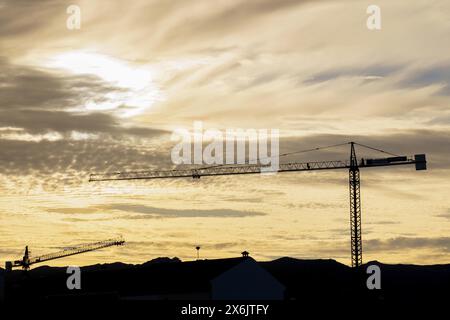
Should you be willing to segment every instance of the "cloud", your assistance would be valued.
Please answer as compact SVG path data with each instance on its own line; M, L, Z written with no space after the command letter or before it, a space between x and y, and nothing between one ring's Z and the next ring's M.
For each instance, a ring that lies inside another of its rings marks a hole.
M309 0L283 0L275 1L267 0L245 1L239 0L217 5L209 10L196 10L201 1L188 1L183 5L191 8L191 14L183 19L182 23L178 23L166 29L159 44L161 47L170 47L175 44L183 46L187 43L196 41L200 42L205 39L213 40L217 37L226 37L255 24L257 19L261 19L265 16L272 15L281 10L286 10L312 1Z
M56 74L49 71L38 70L30 67L11 64L4 60L0 60L0 68L4 70L0 78L0 126L22 128L24 133L37 134L52 132L67 134L73 131L88 133L106 133L112 135L132 135L148 137L163 134L163 130L151 128L123 125L113 113L86 110L85 103L90 100L100 101L105 95L120 91L121 89L104 82L98 78L90 75L78 76L71 76Z
M118 138L114 139L103 136L96 139L79 140L63 139L52 141L27 141L0 139L0 149L9 151L0 156L0 164L4 169L2 175L18 178L33 174L33 180L62 186L64 184L74 186L78 183L87 181L88 174L95 172L109 172L151 169L157 170L173 168L170 156L170 151L174 144L167 135L159 135L149 130L148 138L140 144L129 143L125 136L127 129L116 128L109 131L117 130ZM389 135L369 136L325 135L313 135L302 138L288 138L280 140L280 152L285 153L353 140L399 154L427 153L429 170L450 170L450 151L442 147L450 138L450 132L434 130L412 131ZM349 146L316 152L310 152L281 158L281 163L296 161L301 162L335 160L346 160L349 154ZM296 183L300 179L307 179L309 184L320 183L343 184L344 179L328 174L317 175L313 181L307 176L280 175L273 180ZM259 190L252 196L245 197L234 195L224 194L222 201L255 202L270 199L267 197L287 197L286 193L271 189L266 195ZM358 157L384 157L384 154L357 147ZM332 204L321 204L317 202L301 205L302 208L318 208L331 209ZM414 197L416 193L396 190L395 194L404 198ZM389 191L384 180L371 180L372 187L377 183L385 185L384 189ZM17 180L18 186L25 182ZM83 126L90 125L88 120ZM219 184L225 183L225 177ZM74 124L67 124L68 129Z
M427 122L430 125L439 125L450 126L450 114L448 115L444 115L446 114L433 118Z
M308 79L304 80L304 84L315 84L328 81L337 79L343 77L356 77L360 78L364 80L372 78L381 78L389 76L400 70L405 66L401 65L376 65L370 66L365 66L357 67L353 66L349 67L323 71L319 73L311 75Z
M87 214L92 213L96 210L95 209L87 207L88 208L46 208L45 210L48 212L52 213L69 214ZM81 220L79 221L84 221L82 220Z
M416 70L414 73L409 74L406 78L401 81L401 84L407 87L417 88L435 85L437 85L441 87L436 94L441 95L450 96L450 65L446 64L442 65L431 66L423 69Z
M383 240L372 239L364 241L364 250L370 252L395 251L400 250L423 249L427 249L438 250L442 252L450 253L450 237L437 237L433 238L429 237L399 237Z
M378 220L380 221L366 222L364 223L367 225L395 225L401 223L398 221L382 220Z
M197 209L172 209L158 208L144 205L124 204L114 204L112 205L107 205L100 207L105 210L115 210L133 213L145 214L145 216L134 216L134 218L142 218L146 217L157 218L187 218L212 217L235 218L258 216L263 216L267 214L254 211L241 211L229 209L211 209L207 210Z
M147 251L149 247L166 249L169 248L182 248L193 249L200 244L190 241L186 241L183 237L178 241L166 241L162 240L156 241L127 241L127 247L136 248L142 247L146 248ZM245 241L237 242L209 242L203 241L201 247L201 252L205 250L221 250L225 249L234 248L238 246L242 246Z
M450 220L450 209L446 209L448 210L444 213L436 215L436 217L442 218Z
M84 103L90 99L98 98L108 92L119 91L120 89L112 86L91 75L75 76L55 73L50 70L40 69L28 66L14 64L5 59L0 59L0 66L2 73L0 80L0 109L11 111L17 108L49 110L57 111L60 110L65 110L76 107Z
M131 127L121 126L116 118L110 114L98 112L83 113L77 112L75 113L62 111L26 110L14 110L8 110L0 111L0 126L7 126L21 128L27 133L33 134L37 134L53 132L69 134L75 131L83 133L104 133L112 135L132 135L150 138L151 137L168 133L163 130L141 127Z
M0 36L12 38L26 35L32 33L36 33L46 27L51 20L58 16L58 13L65 13L65 9L70 3L70 1L48 0L43 0L36 4L36 2L32 0L16 0L14 1L2 1L0 9L0 21L2 21L2 27L0 30ZM35 18L30 19L31 15Z
M137 1L105 7L102 2L80 1L83 14L83 26L79 33L69 32L63 27L67 15L63 9L58 15L59 6L49 6L44 10L28 3L31 11L40 11L48 24L38 23L46 32L40 43L41 53L28 52L33 48L32 31L27 29L8 48L14 52L10 56L47 56L57 51L67 51L95 47L123 60L154 64L158 74L154 81L169 91L168 99L158 108L157 117L174 123L202 119L230 126L255 126L256 117L260 127L277 127L294 130L301 134L305 131L369 131L373 133L387 128L395 130L400 122L403 128L426 127L426 121L440 116L448 102L434 95L432 85L445 80L445 70L437 74L440 66L445 66L447 43L440 41L448 31L444 18L449 9L444 1L438 1L432 6L424 8L419 1L382 1L379 5L390 13L389 37L378 37L365 28L366 5L353 0L344 2L291 0L273 1L268 0L219 2L212 6L205 6L203 1L191 0L175 3L168 1ZM305 117L314 116L315 120L304 125L294 120L299 113ZM6 5L5 12L17 13L23 2ZM31 24L25 10L25 15L17 15L17 29L22 24ZM413 111L426 107L428 112L422 112L420 125ZM420 20L404 12L422 12ZM110 36L110 31L114 28L128 31ZM139 119L153 120L155 114L151 112ZM345 123L327 118L331 114L340 119L346 119ZM427 34L420 38L411 36L419 32ZM406 84L414 79L422 85ZM18 42L30 48L22 50ZM103 18L97 19L100 11Z
M44 140L37 142L10 140L0 140L0 149L9 151L0 157L0 165L3 169L1 175L7 176L9 180L17 179L17 188L26 182L39 184L43 183L63 187L75 186L88 180L89 173L96 172L130 170L136 170L144 168L154 168L158 166L168 167L172 166L170 158L170 149L164 147L155 140L152 144L141 147L127 145L123 142L109 139L72 141L68 140L48 141ZM23 182L19 177L31 176Z
M314 202L309 202L307 203L291 203L287 205L289 208L302 209L333 209L345 207L344 206L343 204L330 203Z
M78 208L72 207L45 208L46 211L51 213L68 214L84 214L86 215L98 213L108 213L108 211L119 211L125 213L139 214L137 215L116 216L117 219L129 219L131 220L160 218L236 218L262 216L267 215L265 213L254 211L244 211L229 209L170 209L154 207L140 204L132 204L118 203L120 204L98 205ZM69 221L87 221L91 220L98 221L102 221L109 220L109 218L96 218L92 219L74 218L65 218Z
M98 112L86 114L73 113L60 111L46 111L24 110L13 110L9 111L2 111L0 114L0 125L5 126L10 126L22 128L28 133L35 134L50 132L56 132L65 133L73 131L86 132L91 133L110 132L118 131L118 126L116 120L110 115Z
M450 252L450 237L398 237L387 239L363 239L363 251L368 255L385 255L389 253L396 254L402 254L406 256L412 251L424 250L430 253L438 253L448 255ZM318 241L318 246L315 250L316 254L338 257L348 257L349 245L347 241ZM348 235L348 230L342 229L342 235ZM340 232L339 228L334 232Z

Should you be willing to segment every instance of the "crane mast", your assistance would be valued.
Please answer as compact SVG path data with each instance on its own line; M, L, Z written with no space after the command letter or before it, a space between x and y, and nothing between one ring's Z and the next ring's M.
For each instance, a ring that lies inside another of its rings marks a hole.
M415 165L415 170L427 170L426 154L417 154L413 157L401 156L397 155L378 149L354 142L347 142L350 146L350 160L317 161L309 162L298 162L284 163L280 164L278 169L272 172L276 172L283 173L287 172L306 171L348 169L349 173L350 226L351 242L351 265L356 268L362 265L362 242L361 219L360 168L373 168L390 166L409 165ZM100 181L151 179L183 178L190 177L196 179L206 176L218 176L252 174L264 173L271 172L270 166L254 165L245 165L217 165L206 167L200 167L192 169L161 170L131 171L95 174L91 174L89 178L89 182ZM355 145L356 145L391 155L390 157L370 159L361 159L359 162L356 155ZM306 150L300 152L312 151L344 145L345 144L340 144L331 146Z
M352 141L351 146L350 164L349 173L349 183L350 205L350 222L351 244L351 261L352 267L359 267L362 263L362 247L361 224L361 208L360 185L360 172L357 159L354 144Z
M91 243L83 244L77 246L71 247L67 249L52 253L35 257L30 257L28 246L26 246L23 258L21 260L9 261L5 263L6 270L10 271L11 269L16 267L20 267L25 270L28 270L32 264L38 263L74 255L96 250L112 246L119 246L124 244L126 242L121 238L115 238Z

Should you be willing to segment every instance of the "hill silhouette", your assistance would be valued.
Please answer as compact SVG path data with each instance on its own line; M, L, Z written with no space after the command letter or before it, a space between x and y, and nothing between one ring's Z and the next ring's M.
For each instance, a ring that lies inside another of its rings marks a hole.
M406 302L407 303L420 302L425 300L444 301L450 297L450 264L424 266L400 264L385 264L375 261L367 263L356 270L333 260L303 260L285 257L271 261L257 262L250 258L240 257L239 258L204 260L182 262L177 258L159 258L137 265L121 263L99 264L82 267L82 290L68 290L66 286L66 268L42 266L26 272L16 270L5 274L5 296L7 301L30 301L54 299L71 299L75 298L119 300L134 299L168 300L201 299L211 299L211 281L249 259L265 270L285 288L284 299L300 301L347 301L352 298L356 301L386 303ZM370 276L366 273L367 265L379 265L381 272L381 290L367 290L366 279Z

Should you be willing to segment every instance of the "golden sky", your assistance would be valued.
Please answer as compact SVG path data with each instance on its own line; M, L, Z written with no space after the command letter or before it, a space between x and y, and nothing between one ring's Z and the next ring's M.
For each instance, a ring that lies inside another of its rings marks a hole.
M362 170L363 259L395 263L448 263L450 259L449 141L450 137L450 4L447 0L345 1L317 0L120 0L114 1L0 0L0 261L19 257L27 244L34 254L44 254L75 244L99 240L123 234L127 245L53 261L52 265L87 264L117 261L139 263L161 256L195 259L195 246L200 243L202 258L233 257L247 249L257 259L265 260L285 256L301 258L332 258L349 265L348 176L344 170L256 176L130 182L88 183L89 173L123 170L171 168L172 129L193 127L193 121L202 121L205 128L280 129L280 153L353 140L399 154L427 153L430 170L417 172L411 167ZM348 159L347 147L320 153L288 158L283 161L299 161ZM381 7L382 29L376 31L366 28L367 8L371 3ZM66 26L69 4L81 8L81 29L70 30ZM357 149L360 157L380 156L361 149Z

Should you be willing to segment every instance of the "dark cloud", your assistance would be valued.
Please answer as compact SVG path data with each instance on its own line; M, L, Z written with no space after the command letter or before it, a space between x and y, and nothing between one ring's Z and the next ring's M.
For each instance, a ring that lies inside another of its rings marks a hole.
M443 116L436 117L427 122L428 125L443 125L450 126L450 115L441 115Z
M282 76L282 74L274 72L266 72L268 73L264 73L257 75L251 80L243 84L240 84L236 83L235 88L235 92L244 91L248 89L253 89L257 87L257 86L264 85L268 84L276 80L280 77Z
M0 112L0 126L8 126L22 128L28 133L35 134L53 132L65 133L75 131L89 133L112 132L118 130L118 125L115 119L112 115L101 113L88 113L84 114L76 113L77 114L61 111L13 110Z
M97 77L91 75L73 76L58 74L49 70L38 69L26 66L12 64L5 59L0 59L0 68L3 72L0 76L0 109L11 111L18 108L48 110L64 110L82 105L86 101L94 99L98 99L107 93L122 90L106 83Z
M207 249L221 250L224 249L234 248L240 246L242 246L243 243L239 242L222 242L220 243L213 243L206 246Z
M307 203L290 203L286 206L290 208L301 209L328 209L341 208L345 206L343 204L331 203L310 202L309 202Z
M78 112L70 111L77 107L81 107L88 101L100 102L106 93L118 92L122 90L108 84L93 76L65 76L56 74L49 71L38 70L30 67L10 64L5 60L0 60L0 68L3 72L0 76L0 126L9 127L16 127L24 129L25 133L38 134L51 132L68 133L75 131L86 133L105 133L117 135L133 135L149 137L165 133L163 131L152 128L138 127L123 127L113 114L96 112Z
M17 250L12 249L0 248L0 253L2 256L9 257L17 257L19 256L19 252L18 254Z
M256 196L252 197L242 197L241 195L239 196L222 196L219 198L223 201L240 202L260 203L266 199L267 199L267 196L263 197Z
M371 65L373 66L359 67L352 67L335 69L318 73L313 75L307 79L302 82L308 84L314 84L328 81L333 80L344 77L386 77L391 75L405 67L402 65Z
M158 218L175 218L208 217L225 217L232 218L256 216L262 216L266 214L264 213L252 211L240 211L229 209L211 209L207 210L195 209L169 209L152 207L144 205L120 204L109 205L101 206L102 209L107 210L117 210L132 213L136 213L148 215L148 216Z
M364 241L364 250L368 252L395 251L401 250L420 249L426 249L439 250L442 252L450 253L450 237L438 237L434 238L422 237L398 237L385 240L379 240L375 239L369 240Z
M88 207L84 208L46 208L45 210L48 212L52 213L71 214L87 214L92 213L96 210L95 209ZM84 221L83 219L69 218L69 219L77 221Z
M138 247L142 247L149 248L147 247L160 248L174 248L172 247L180 248L184 248L193 249L199 244L191 241L186 241L184 237L180 237L180 241L127 241L127 247L131 247L133 248ZM233 248L239 246L241 246L247 242L243 240L238 242L205 242L203 241L201 246L202 250L217 250Z
M450 65L437 65L439 66L434 66L420 70L408 75L405 79L401 81L401 85L414 88L430 86L431 85L440 85L444 86L436 93L439 95L450 96Z
M63 173L67 174L65 183L70 184L72 179L78 180L78 176L87 181L89 172L95 172L129 170L135 170L143 168L151 168L157 166L171 165L170 151L163 149L156 141L142 149L136 146L129 146L114 140L106 139L102 140L70 141L63 140L34 142L10 140L0 140L0 149L9 151L0 153L0 165L3 175L33 175L37 178L48 179L54 179L53 174L58 173Z
M150 134L145 146L127 143L127 139L123 141L106 138L76 141L68 140L48 141L44 140L37 142L0 139L0 149L8 151L0 153L0 164L3 174L10 175L22 175L33 174L37 176L45 176L55 173L77 173L85 178L89 172L109 172L129 170L156 169L165 169L174 167L170 158L170 150L175 143L171 142L168 135L159 136ZM298 139L283 139L280 143L282 153L306 149L352 140L400 154L427 153L430 169L450 169L450 151L444 147L450 139L450 132L444 131L411 131L392 135L372 136L316 135ZM304 153L280 158L281 162L299 161L344 160L349 157L349 145L322 151ZM357 151L359 157L382 157L386 155L359 147ZM331 183L341 183L345 180L325 175L315 177L314 181L318 182L322 180ZM243 198L251 202L257 201L266 195L259 191L255 199ZM284 175L285 182L299 180L298 176ZM275 194L271 191L268 196L284 196ZM115 128L121 134L127 130ZM281 179L280 176L273 179Z
M26 133L37 134L56 132L64 134L69 134L74 131L85 133L104 133L112 135L134 135L149 138L166 133L162 130L142 127L125 127L120 125L116 117L110 114L97 112L86 113L58 111L28 110L13 109L6 111L0 111L0 126L22 128Z
M379 240L377 239L363 240L363 245L364 251L368 254L374 254L401 253L408 254L408 251L424 250L428 250L429 253L436 253L448 255L450 252L450 237L413 237L401 237ZM319 254L323 256L342 257L347 258L349 253L348 241L318 241L318 248L314 250L315 254ZM348 235L348 229L347 234L343 228L342 231L342 235ZM339 228L335 231L338 232Z
M293 236L289 235L281 234L275 234L270 237L276 240L289 241L309 240L318 240L318 237L310 235L305 235L305 234Z
M450 220L450 209L446 209L448 210L444 213L436 215L436 217L442 218Z
M100 212L107 213L111 211L120 211L126 213L133 213L134 215L119 216L117 219L125 219L134 220L159 218L157 219L168 218L212 218L216 217L229 218L236 218L260 216L266 215L265 213L253 211L241 211L230 209L212 209L208 210L200 209L169 209L153 207L139 204L116 204L92 206L83 208L73 208L69 207L55 208L46 208L46 212L65 214L87 214ZM92 219L70 218L66 218L73 222L84 221L99 221L110 220L110 218L96 218Z
M397 221L381 220L380 221L366 222L364 222L364 224L369 225L391 225L398 224L401 222Z

